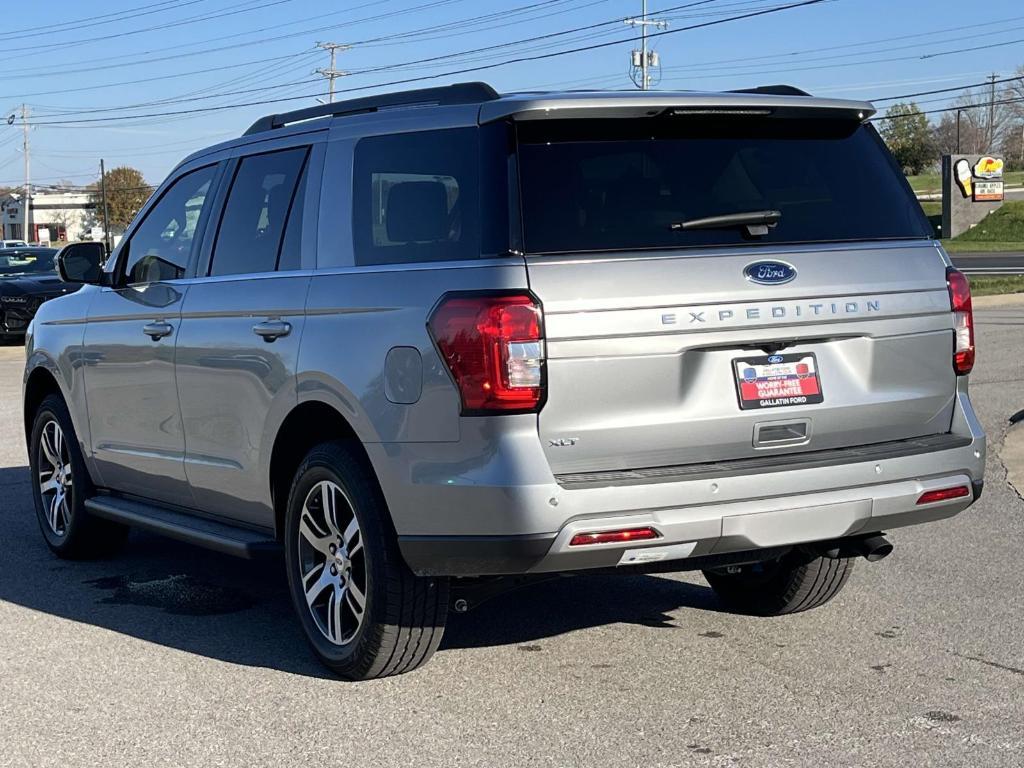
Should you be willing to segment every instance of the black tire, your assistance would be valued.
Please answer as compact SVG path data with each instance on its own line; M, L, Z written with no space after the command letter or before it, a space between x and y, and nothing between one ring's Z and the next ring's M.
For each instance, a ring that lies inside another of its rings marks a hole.
M114 554L123 546L128 534L128 527L93 516L84 508L84 503L95 491L85 465L67 406L59 395L53 394L44 398L35 415L29 446L33 499L39 525L47 545L57 556L67 559L90 559ZM52 475L52 468L41 451L44 430L53 435L53 424L60 428L62 446L58 453L66 452L70 481L64 487L65 503L58 526L51 525L49 512L53 509L41 486L43 475Z
M855 564L852 558L832 559L820 556L812 551L799 547L780 558L762 563L744 566L737 572L728 572L722 569L704 571L704 576L717 595L730 609L745 613L764 616L776 616L799 612L823 605L837 595L849 579Z
M441 641L448 610L449 588L448 579L416 577L401 557L387 507L371 470L356 448L340 441L314 447L296 470L287 505L284 538L288 584L296 612L311 647L321 662L345 680L365 680L410 672L429 660ZM299 531L305 513L307 530L313 509L315 538L319 543L337 541L340 548L345 536L337 532L355 519L359 549L345 541L345 554L327 555ZM332 578L325 573L333 557L342 558L340 585L321 586L327 604L313 607L307 602L306 587ZM326 517L322 496L325 483L337 486L333 528L320 524ZM364 613L357 617L349 588L354 585L363 591ZM335 620L330 618L334 604L343 605ZM357 625L347 639L343 626Z

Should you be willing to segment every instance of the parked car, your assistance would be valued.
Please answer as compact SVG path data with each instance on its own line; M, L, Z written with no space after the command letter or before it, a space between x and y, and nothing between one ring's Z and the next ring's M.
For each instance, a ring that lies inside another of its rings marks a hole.
M23 248L28 247L28 243L23 240L18 240L0 240L0 249L17 248Z
M975 353L969 285L933 237L910 189L870 122L869 103L810 97L785 86L730 93L499 93L472 83L330 104L262 118L241 137L188 156L149 200L103 268L100 244L70 244L58 259L62 276L88 286L40 308L28 338L23 404L36 510L45 542L62 558L112 552L133 525L246 558L280 550L297 616L316 656L345 679L405 673L425 662L438 646L449 608L464 610L505 585L555 573L701 570L726 607L755 614L784 614L822 605L841 590L859 556L878 561L892 550L884 530L951 517L982 493L986 441L967 394Z
M56 249L26 247L5 249L0 256L0 340L18 339L24 336L31 321L39 307L45 301L77 290L79 286L61 281L55 269Z

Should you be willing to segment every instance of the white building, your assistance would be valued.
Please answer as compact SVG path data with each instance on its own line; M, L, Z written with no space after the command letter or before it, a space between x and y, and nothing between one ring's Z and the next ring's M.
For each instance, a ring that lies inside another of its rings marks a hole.
M24 225L23 193L15 192L0 197L0 216L2 220L2 239L24 239L30 242L36 242L48 239L52 243L77 241L87 238L96 222L95 212L96 204L91 194L84 192L71 192L53 188L40 187L32 189L29 224L29 233L25 236Z

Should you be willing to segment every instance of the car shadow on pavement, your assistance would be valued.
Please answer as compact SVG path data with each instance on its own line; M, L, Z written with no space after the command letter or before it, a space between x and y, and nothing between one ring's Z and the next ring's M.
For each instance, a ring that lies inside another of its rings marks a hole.
M153 643L236 664L269 668L306 676L331 678L310 653L290 605L281 557L257 561L240 560L135 530L123 551L114 558L90 561L67 561L56 558L44 544L32 505L28 467L0 467L0 528L3 532L3 556L0 560L0 600L39 612L102 628ZM522 644L598 625L628 623L657 627L674 627L671 612L683 607L718 610L709 588L662 577L592 575L555 578L497 596L465 615L451 615L441 650Z
M465 614L450 616L441 648L483 647L531 642L589 627L617 624L632 624L661 629L679 629L679 619L671 614L685 607L717 612L723 609L707 585L679 581L670 576L596 574L558 577L498 596Z

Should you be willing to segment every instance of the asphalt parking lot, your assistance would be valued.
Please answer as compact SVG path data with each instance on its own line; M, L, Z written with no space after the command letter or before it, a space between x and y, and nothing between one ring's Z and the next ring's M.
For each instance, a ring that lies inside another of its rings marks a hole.
M61 563L45 549L32 510L20 412L21 348L0 349L0 766L132 765L701 766L1024 766L1024 504L1008 485L998 450L1012 416L1024 409L1024 304L984 309L977 314L980 357L972 382L974 401L991 440L984 500L952 521L892 533L895 553L879 565L862 562L841 597L819 610L778 619L756 619L723 613L700 576L579 577L544 583L496 599L466 616L452 616L444 645L426 669L403 677L360 684L344 684L326 675L307 651L287 599L281 565L242 562L136 532L120 558L92 563Z

